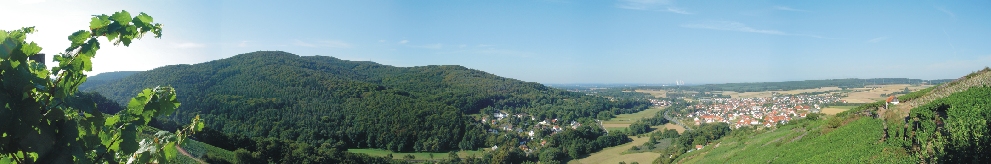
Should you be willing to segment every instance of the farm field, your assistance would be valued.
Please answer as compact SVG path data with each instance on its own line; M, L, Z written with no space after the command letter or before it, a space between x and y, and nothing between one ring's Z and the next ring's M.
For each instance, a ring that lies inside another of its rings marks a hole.
M830 106L832 107L823 108L821 112L825 114L834 115L841 112L857 107L855 106Z
M650 163L659 156L659 153L647 152L640 153L622 154L625 151L631 148L631 147L641 145L649 141L649 137L638 137L632 136L633 141L622 145L606 148L598 152L591 154L587 157L581 159L575 160L568 162L570 164L587 164L610 163L617 163L621 162L630 163L634 162L643 163Z
M672 123L668 123L666 124L661 126L657 126L653 128L660 129L664 129L664 128L668 129L672 129L676 130L679 134L684 133L684 132L686 129L684 127L676 125L677 124Z
M653 107L639 112L630 114L626 114L616 115L616 117L602 122L602 127L609 131L625 131L628 129L629 125L643 118L649 118L655 116L656 114L664 109L664 107Z
M891 85L883 85L869 86L869 88L852 88L853 92L848 93L844 98L841 98L841 100L845 100L849 103L870 103L878 101L883 100L888 97L881 97L880 94L890 94L896 92L903 91L907 87L911 91L916 91L930 87L933 85L915 85L915 86L908 84L893 84Z
M819 92L838 91L842 89L838 87L823 87L816 89L802 89L798 90L778 91L773 91L751 92L745 92L723 91L721 95L727 95L733 98L745 98L766 97L772 97L772 92L776 92L782 94L795 94L804 93Z
M646 93L651 95L655 97L656 98L666 98L667 96L667 91L665 90L655 90L641 89L637 89L636 92Z
M645 110L636 113L628 114L624 114L616 115L616 117L605 121L603 121L603 126L608 127L626 127L631 124L643 118L647 118L655 116L655 114L663 110L665 107L652 107ZM608 124L618 124L622 126L612 125L606 125Z
M408 154L412 154L416 160L429 160L434 159L432 160L448 159L448 153L396 153L388 150L376 149L348 149L348 152L355 153L360 153L370 155L370 156L381 157L387 156L389 154L393 154L393 159L401 159ZM459 151L458 153L459 157L464 158L472 157L473 154L475 158L476 157L481 157L483 152L484 151ZM433 158L430 157L431 154L433 154Z

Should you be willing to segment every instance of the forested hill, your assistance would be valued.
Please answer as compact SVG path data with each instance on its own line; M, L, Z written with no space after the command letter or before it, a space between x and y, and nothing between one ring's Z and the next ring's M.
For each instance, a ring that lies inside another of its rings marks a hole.
M98 75L88 77L86 82L80 85L79 88L81 90L88 90L93 87L116 81L128 76L129 76L142 71L116 71L114 72L108 72L97 74Z
M271 137L317 144L321 143L349 147L372 147L406 151L436 151L460 148L471 149L483 146L485 128L466 114L489 113L500 110L512 113L527 113L539 118L561 118L567 120L589 118L602 111L630 108L630 103L616 103L600 98L550 88L540 84L501 77L484 72L459 66L396 67L369 62L357 62L322 56L301 56L279 51L259 51L199 64L166 66L128 76L116 81L92 87L84 91L96 91L117 102L126 102L143 88L167 85L175 87L182 105L170 119L188 119L199 113L206 121L209 128L218 129L225 133L256 137ZM189 120L174 120L182 123Z

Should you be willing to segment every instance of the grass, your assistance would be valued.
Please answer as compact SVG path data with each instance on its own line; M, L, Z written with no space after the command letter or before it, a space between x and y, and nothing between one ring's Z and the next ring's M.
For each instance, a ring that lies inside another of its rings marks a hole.
M612 132L627 131L628 129L628 127L606 127L606 130L610 131L608 132Z
M665 90L653 90L637 89L636 92L646 93L651 95L655 97L656 98L664 98L668 97L666 95L667 91Z
M684 127L676 125L677 124L671 123L667 123L667 124L660 126L654 127L658 129L662 129L666 128L669 129L673 129L677 131L680 134L684 133L684 132L686 129Z
M410 153L398 153L387 150L377 149L348 149L348 152L366 154L372 156L379 157L383 157L389 154L393 154L393 159L403 159L404 156L411 154L418 160L429 160L434 159L432 160L448 159L448 153L428 153L424 152ZM483 155L483 151L459 151L458 154L460 158L468 158L473 155L476 157L480 157ZM431 154L433 154L433 158L429 158Z
M864 117L857 119L826 134L820 133L826 120L811 121L800 124L792 124L780 127L777 129L750 136L729 137L718 140L700 150L687 153L679 157L678 162L685 163L917 163L914 158L903 152L901 147L891 146L879 141L882 131L882 120ZM712 146L719 143L719 147Z
M659 112L663 110L665 108L659 107L652 107L645 110L636 113L628 114L624 114L616 115L616 117L603 122L603 124L631 124L634 122L643 118L649 118L654 116Z
M649 137L638 137L640 138L634 136L632 142L624 144L603 149L603 150L591 154L587 157L581 159L575 160L568 162L570 164L584 164L607 163L616 163L621 162L630 163L634 162L643 163L650 163L659 156L659 153L649 152L638 153L622 154L624 152L634 146L639 146L649 141Z

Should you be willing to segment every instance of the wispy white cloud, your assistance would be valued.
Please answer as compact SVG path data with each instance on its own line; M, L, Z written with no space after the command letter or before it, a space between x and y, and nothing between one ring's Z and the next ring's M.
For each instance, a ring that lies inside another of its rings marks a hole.
M401 44L405 44L409 42L408 40L402 40L397 43Z
M648 10L668 12L672 13L689 15L694 13L690 12L686 10L675 6L673 0L619 0L615 5L617 8L635 10Z
M867 42L871 43L875 43L880 42L889 38L886 36L881 36L883 37L879 37L868 40Z
M314 48L318 47L339 48L348 48L352 47L352 45L346 42L335 40L325 40L310 42L306 42L299 40L294 40L293 45L305 47L314 47Z
M667 9L662 11L664 11L673 13L689 15L694 14L694 13L686 11L686 10L679 8L671 6L670 6L666 8Z
M797 9L786 6L774 6L774 9L779 10L785 11L789 11L806 12L810 12L807 10Z
M379 43L383 43L387 41L385 40L378 40Z
M205 44L189 42L185 42L183 43L173 44L174 46L172 47L182 49L196 48L200 48L205 47Z
M709 29L714 30L734 31L765 34L775 35L796 36L800 36L818 38L826 38L821 36L808 34L789 33L776 30L768 30L756 29L748 26L742 23L730 21L705 21L707 22L694 23L682 24L681 26L685 28Z
M250 41L242 41L236 45L239 47L247 47L249 42Z
M655 8L659 6L667 5L671 2L668 0L619 0L619 1L616 5L616 7L624 9L641 10L647 10Z
M950 16L950 17L955 19L956 18L954 13L951 11L950 11L943 7L934 7L938 10L945 13Z

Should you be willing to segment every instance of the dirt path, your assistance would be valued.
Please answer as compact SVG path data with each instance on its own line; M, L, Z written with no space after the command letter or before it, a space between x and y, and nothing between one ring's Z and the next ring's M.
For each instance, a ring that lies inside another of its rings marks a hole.
M207 164L206 162L194 157L190 154L184 149L178 145L176 145L175 148L182 154L193 159L198 162L202 164Z

